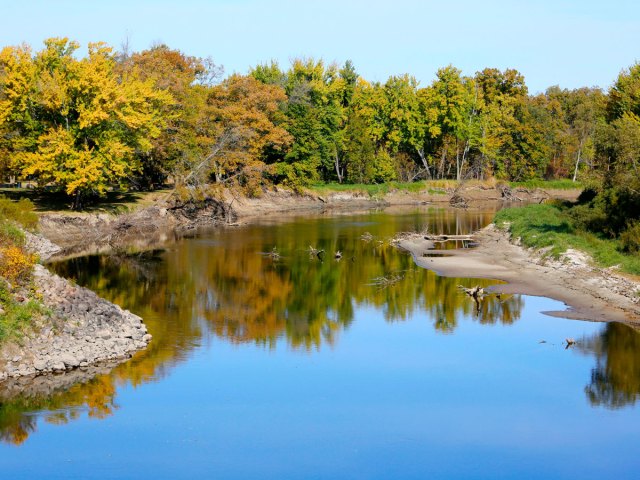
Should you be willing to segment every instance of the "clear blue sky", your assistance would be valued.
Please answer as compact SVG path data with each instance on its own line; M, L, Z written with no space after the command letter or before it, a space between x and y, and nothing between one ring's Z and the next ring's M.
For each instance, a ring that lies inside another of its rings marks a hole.
M85 45L90 41L104 41L118 48L127 36L132 50L142 50L159 41L195 56L210 56L228 72L245 73L252 65L274 59L284 66L295 56L321 57L328 61L353 60L359 73L369 80L384 81L389 75L407 73L414 75L424 86L430 83L439 67L451 64L470 74L485 67L516 68L524 74L531 92L543 91L548 86L558 84L562 87L597 86L608 87L620 71L640 59L640 0L547 0L531 1L507 0L387 0L174 0L110 0L0 0L0 47L25 42L39 50L43 39L54 36L67 36Z

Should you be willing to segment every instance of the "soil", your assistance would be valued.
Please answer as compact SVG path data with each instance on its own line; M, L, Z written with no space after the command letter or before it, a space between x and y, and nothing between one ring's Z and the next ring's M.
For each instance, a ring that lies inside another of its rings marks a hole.
M433 250L433 242L420 234L406 235L396 241L397 245L411 253L417 265L435 271L440 275L449 277L486 278L501 280L508 283L491 287L492 292L514 293L546 297L562 301L569 310L544 313L560 317L597 321L618 321L640 325L640 279L623 275L614 268L603 269L594 266L590 258L582 252L569 250L557 260L545 256L543 252L521 247L516 239L510 238L509 234L492 224L473 235L478 247L446 251L446 256L439 257Z

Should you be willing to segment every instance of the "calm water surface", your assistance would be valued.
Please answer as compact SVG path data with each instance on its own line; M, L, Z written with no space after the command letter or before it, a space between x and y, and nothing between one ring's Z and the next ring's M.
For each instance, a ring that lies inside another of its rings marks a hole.
M149 349L105 374L88 374L76 384L64 385L64 375L47 388L10 396L0 388L0 471L3 478L604 478L637 478L640 471L640 334L626 326L549 318L540 312L561 309L557 301L525 296L488 297L478 307L457 288L497 283L485 280L446 279L415 267L409 256L392 248L387 240L397 232L423 230L444 234L467 233L490 222L493 213L426 209L352 215L316 216L207 232L169 245L161 250L130 255L85 257L53 266L57 271L142 316L154 338ZM565 349L562 343L567 336L579 340L575 348ZM319 257L309 253L309 246L326 251ZM279 259L266 255L276 247ZM338 262L332 254L339 250L344 254Z

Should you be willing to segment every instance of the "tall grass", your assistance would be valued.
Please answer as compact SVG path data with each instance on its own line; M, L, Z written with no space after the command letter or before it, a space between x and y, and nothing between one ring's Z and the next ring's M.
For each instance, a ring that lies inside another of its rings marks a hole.
M512 188L523 187L521 188L533 189L537 188L567 190L580 189L584 188L582 184L568 179L552 180L535 179L521 182L509 182L509 184Z
M621 271L635 275L640 275L640 256L622 253L620 241L613 239L606 239L589 232L576 228L571 218L561 210L560 206L542 204L504 209L497 213L494 221L497 226L508 229L515 238L519 237L525 246L536 248L548 248L548 254L557 258L569 248L580 250L590 255L597 266L604 267L619 266Z

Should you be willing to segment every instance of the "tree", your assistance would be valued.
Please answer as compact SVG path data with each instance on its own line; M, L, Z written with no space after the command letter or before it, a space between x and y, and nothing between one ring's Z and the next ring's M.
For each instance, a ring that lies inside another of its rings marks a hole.
M244 186L249 193L256 193L265 174L269 173L264 159L274 152L284 155L292 140L290 134L279 125L285 120L279 106L286 101L286 95L281 87L263 84L251 76L233 75L220 84L211 88L201 88L201 92L205 97L203 106L199 110L200 114L196 122L197 138L193 156L186 158L177 171L178 183L194 186L206 183L211 175L217 184L235 182Z
M34 177L41 186L51 184L59 187L74 198L73 207L80 208L85 197L94 193L103 194L111 183L124 183L139 167L136 154L151 149L151 140L159 135L162 126L161 107L171 101L170 95L155 88L151 81L143 81L133 72L118 77L115 72L115 56L111 48L102 43L89 44L88 57L78 60L72 57L79 45L64 38L45 40L45 48L32 58L24 48L6 48L0 56L5 79L14 79L21 76L21 72L32 72L33 76L22 76L25 80L19 84L9 80L13 86L2 129L20 133L7 141L15 164L23 174Z
M130 55L126 52L121 53L118 59L118 68L120 72L136 73L143 80L151 80L155 87L171 94L173 101L164 106L162 113L165 124L159 136L152 140L152 148L141 155L140 159L142 168L138 180L141 185L149 187L164 181L168 175L174 172L177 163L194 148L196 134L195 122L200 110L204 107L202 88L210 87L222 74L222 68L215 65L212 60L193 57L161 44L139 53L134 53Z

